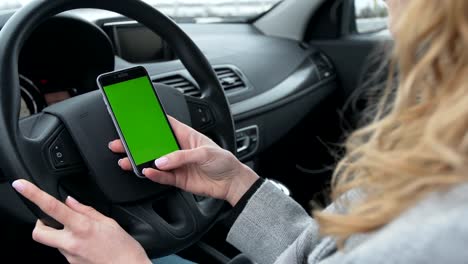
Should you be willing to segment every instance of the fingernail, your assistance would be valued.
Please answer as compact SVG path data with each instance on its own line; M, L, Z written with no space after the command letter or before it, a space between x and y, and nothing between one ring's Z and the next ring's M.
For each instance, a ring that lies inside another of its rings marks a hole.
M168 164L168 160L169 161L167 157L162 157L160 158L155 160L155 165L158 169L159 168L163 167Z
M145 175L146 175L147 168L146 170L146 168L142 170L142 174Z
M120 159L118 160L118 164L121 168L122 159Z
M24 183L22 181L18 180L17 180L12 183L12 187L17 191L21 193L24 191L25 187Z
M108 143L108 148L111 149L111 146L113 142L112 141Z
M74 204L79 204L79 203L76 199L71 196L68 196L66 199L67 202Z

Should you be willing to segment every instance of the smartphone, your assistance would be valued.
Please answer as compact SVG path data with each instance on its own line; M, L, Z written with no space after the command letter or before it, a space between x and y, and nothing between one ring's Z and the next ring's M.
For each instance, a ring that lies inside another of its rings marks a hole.
M172 152L179 150L180 146L175 136L164 109L148 75L147 71L142 66L139 66L102 74L97 77L97 82L103 97L105 103L131 163L135 174L140 177L144 177L142 170L145 168L154 167L154 160Z

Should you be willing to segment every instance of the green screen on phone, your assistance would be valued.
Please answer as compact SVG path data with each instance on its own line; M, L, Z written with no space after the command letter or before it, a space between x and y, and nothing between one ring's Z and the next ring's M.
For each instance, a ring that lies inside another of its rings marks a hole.
M111 108L134 162L137 166L153 160L180 149L170 127L151 83L148 78L145 76L102 87L103 88Z

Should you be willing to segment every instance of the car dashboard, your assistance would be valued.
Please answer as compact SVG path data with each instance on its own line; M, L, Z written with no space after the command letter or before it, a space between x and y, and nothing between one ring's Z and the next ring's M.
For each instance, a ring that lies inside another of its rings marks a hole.
M210 62L226 94L235 122L239 158L246 161L273 144L299 123L301 119L326 97L330 96L337 87L334 68L329 59L316 48L293 40L267 36L250 24L225 23L227 24L178 24L194 40ZM73 11L55 17L41 24L23 46L19 61L20 82L22 102L21 117L26 117L40 112L49 105L97 89L95 78L101 73L138 65L144 66L154 82L168 85L188 96L200 96L198 85L165 41L159 36L140 24L121 16L96 13L91 19ZM0 14L0 21L6 21L13 13Z

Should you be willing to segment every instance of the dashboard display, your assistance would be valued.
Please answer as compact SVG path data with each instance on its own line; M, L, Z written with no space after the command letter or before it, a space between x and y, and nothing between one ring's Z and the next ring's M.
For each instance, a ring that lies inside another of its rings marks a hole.
M120 25L116 25L108 26L106 31L109 33L109 28L112 33L111 35L114 43L117 55L127 61L134 63L151 62L166 61L174 59L173 55L165 41L159 36L147 28L138 24L124 24Z

